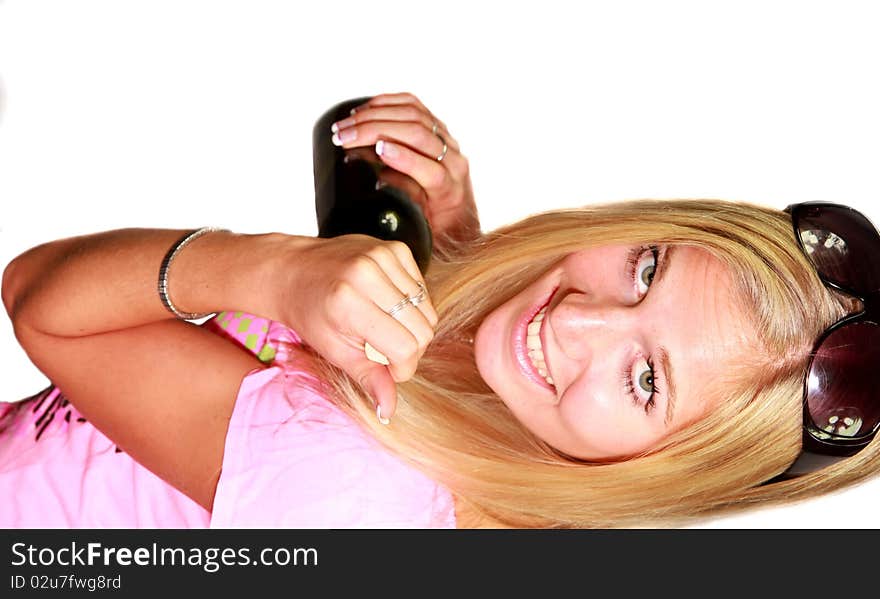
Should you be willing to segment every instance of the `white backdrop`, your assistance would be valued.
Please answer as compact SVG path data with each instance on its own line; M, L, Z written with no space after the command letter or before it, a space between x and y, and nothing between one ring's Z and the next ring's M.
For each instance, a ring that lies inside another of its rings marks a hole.
M0 0L0 266L33 245L60 237L128 226L183 228L214 224L243 232L316 233L311 170L311 127L323 110L343 99L389 91L413 91L447 124L469 158L484 230L547 208L640 197L713 197L744 200L781 207L796 201L829 200L849 203L880 224L880 92L877 74L880 23L871 2L840 1L490 2L463 1L303 2ZM708 527L880 527L880 480L820 500L713 521ZM36 392L46 382L17 344L7 318L0 323L1 400L13 400Z

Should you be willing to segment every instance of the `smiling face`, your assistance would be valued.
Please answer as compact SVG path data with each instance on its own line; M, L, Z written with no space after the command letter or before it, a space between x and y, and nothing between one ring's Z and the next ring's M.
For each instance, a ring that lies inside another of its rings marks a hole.
M736 303L728 268L705 250L686 246L653 247L614 245L587 249L568 255L532 284L488 315L481 324L473 341L478 372L524 426L548 444L573 457L594 460L622 457L650 449L666 436L697 420L713 408L701 393L742 355L757 345L755 332Z

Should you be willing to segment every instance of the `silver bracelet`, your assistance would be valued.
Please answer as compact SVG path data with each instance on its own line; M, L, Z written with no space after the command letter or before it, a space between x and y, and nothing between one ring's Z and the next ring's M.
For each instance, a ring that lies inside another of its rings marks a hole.
M209 312L201 314L189 313L180 312L174 305L169 297L168 288L168 280L169 270L172 263L177 254L188 244L199 237L210 232L228 231L229 230L213 227L203 227L186 234L176 243L172 247L165 256L160 266L158 282L158 292L163 305L179 319L186 320L191 320L200 319L217 313L215 312Z

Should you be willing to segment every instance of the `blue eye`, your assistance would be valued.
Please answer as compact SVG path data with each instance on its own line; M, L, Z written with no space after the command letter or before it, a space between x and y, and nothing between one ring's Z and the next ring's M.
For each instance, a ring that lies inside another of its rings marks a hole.
M635 282L637 294L640 298L645 295L652 282L658 266L659 258L659 249L655 246L640 248L632 252L628 261L630 279Z
M644 405L644 411L649 415L655 404L655 398L659 390L656 385L656 379L654 373L654 367L651 359L642 359L632 366L627 368L623 373L623 379L628 395L630 395L635 405L639 406ZM648 367L643 369L643 365Z

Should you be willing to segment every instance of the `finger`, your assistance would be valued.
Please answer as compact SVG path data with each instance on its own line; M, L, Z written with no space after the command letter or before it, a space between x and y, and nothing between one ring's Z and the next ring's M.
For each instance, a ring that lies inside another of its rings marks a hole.
M331 132L335 133L362 123L384 121L419 123L429 130L436 134L440 134L450 147L459 150L459 144L451 135L445 125L429 113L414 105L390 105L386 106L367 107L348 117L335 122L331 126ZM436 124L437 131L433 132Z
M439 170L446 169L454 182L464 182L469 176L469 167L467 158L452 150L448 151L442 165L434 158L429 158L406 147L386 140L381 140L373 147L359 147L346 149L343 159L346 164L359 160L375 163L377 158L391 168L379 170L377 178L384 183L396 186L402 189L415 200L419 201L418 195L423 195L431 180L431 172L423 174L420 181L412 174L418 172L416 166L433 171L434 176L439 176ZM415 180L421 188L413 187L412 180L407 184L407 179ZM403 147L403 155L399 157L396 152ZM423 160L415 160L416 156Z
M438 317L423 277L409 247L405 243L397 241L390 241L382 244L383 249L389 253L376 252L374 257L396 286L410 298L421 294L422 298L416 307L425 317L431 328L432 335L438 321Z
M405 146L381 139L376 146L376 153L386 165L413 178L430 196L447 194L453 191L453 185L465 179L468 167L466 159L460 153L448 151L442 163L413 151Z
M391 140L406 145L428 157L436 159L443 154L444 143L447 147L444 161L449 153L457 151L442 136L432 133L431 129L418 122L372 121L341 129L332 135L332 142L336 145L346 148L361 147L372 145L381 140Z
M339 129L333 134L332 139L333 144L347 149L357 147L364 147L373 145L381 139L390 139L408 145L413 149L430 156L436 156L440 154L445 140L442 136L432 133L431 127L417 121L366 121Z
M427 114L432 120L432 125L435 121L439 128L449 134L449 130L445 123L441 120L429 109L413 94L405 92L403 93L390 93L377 95L358 107L352 109L351 114L354 115L366 109L374 107L408 105L409 104L417 108ZM455 143L458 146L457 140Z
M354 331L390 360L389 368L396 381L408 380L415 373L419 359L425 352L434 335L434 329L425 312L407 300L419 292L418 286L393 258L389 260L378 255L391 252L384 247L381 252L373 250L370 257L382 260L383 264L376 267L378 272L358 275L361 279L354 281L354 286L362 297L371 301L373 305L363 306L367 302L361 301L356 310L349 310L353 315L345 328ZM400 289L415 289L411 294ZM424 295L427 304L427 291Z
M406 92L400 93L390 93L380 94L373 97L365 103L355 108L356 113L364 108L372 106L383 106L394 105L411 104L420 108L430 115L430 112L420 100L413 94Z
M348 364L356 363L361 365L382 366L374 353L368 357L366 347L367 342L377 352L386 358L389 363L387 367L393 380L398 382L408 380L415 374L419 359L424 352L415 333L406 325L415 322L416 318L425 319L420 315L412 315L407 324L389 315L385 309L374 303L367 296L358 294L359 298L353 305L357 307L348 310L340 318L339 327L347 349L341 350L337 344L337 349L324 352L332 362L344 368ZM433 333L425 321L420 334L428 339L432 339Z
M434 120L429 112L418 106L407 104L399 105L375 106L365 106L349 117L337 121L331 125L331 131L336 131L357 124L370 121L399 121L420 122L428 128L432 127Z
M378 414L383 418L390 419L396 411L397 399L396 385L387 368L373 365L363 367L358 374L354 374L355 380L357 380L379 408Z

